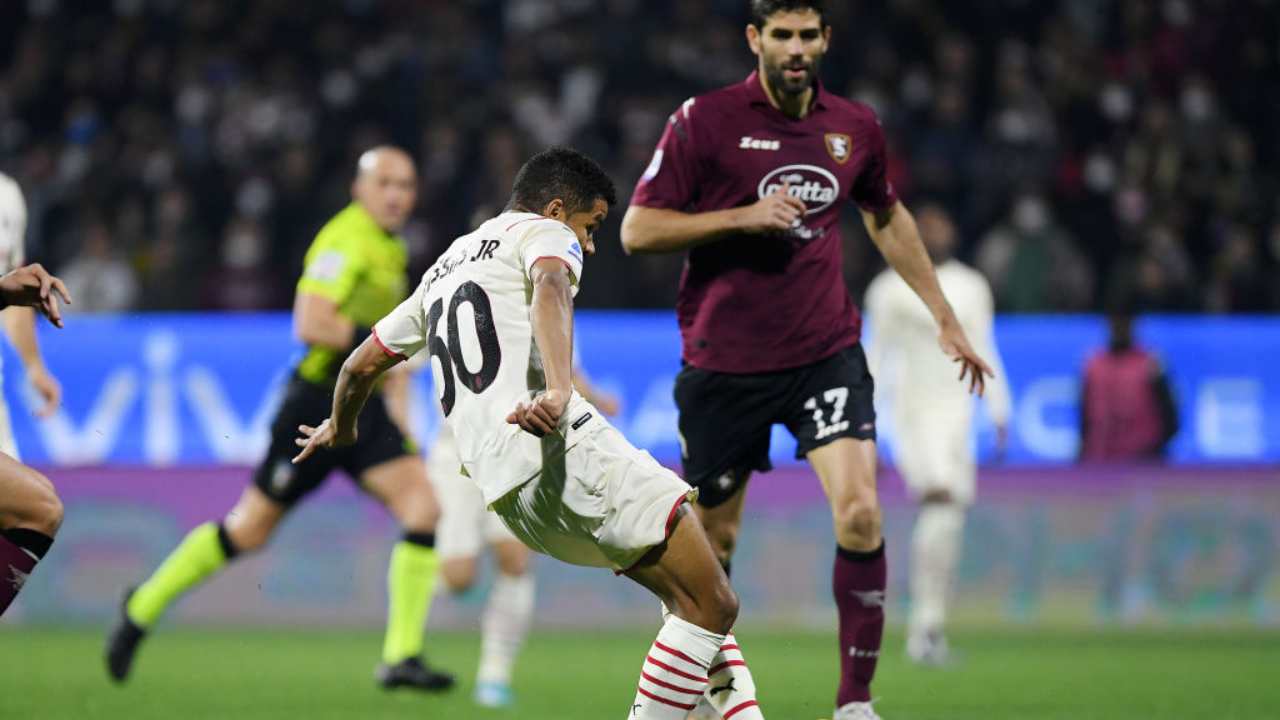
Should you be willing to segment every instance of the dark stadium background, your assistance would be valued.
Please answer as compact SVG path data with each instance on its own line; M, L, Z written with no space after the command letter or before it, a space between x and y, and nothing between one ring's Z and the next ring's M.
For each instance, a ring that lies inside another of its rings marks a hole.
M419 163L420 204L406 232L415 277L458 235L501 208L520 163L547 144L570 143L600 159L628 198L670 113L688 97L744 78L754 63L742 37L747 3L735 0L0 0L0 170L19 181L30 207L27 254L66 279L77 301L64 332L40 332L50 366L67 387L66 412L44 425L29 417L20 363L5 350L5 391L24 455L51 476L68 503L59 543L0 627L0 718L475 717L466 689L443 700L384 699L367 679L379 638L390 521L338 480L297 513L271 547L182 601L147 650L137 685L115 693L100 670L101 637L126 584L141 578L190 527L229 506L258 450L254 423L290 354L286 317L304 251L321 224L345 203L357 154L377 142L403 145ZM891 179L909 206L941 203L961 228L960 255L993 283L1015 391L1014 464L995 464L988 427L978 437L986 464L968 532L956 613L961 664L941 673L909 667L900 648L912 506L891 467L883 475L891 572L889 626L878 688L885 718L1270 718L1280 701L1271 670L1280 649L1280 107L1280 3L1275 0L830 0L835 39L821 71L828 89L874 106L890 137ZM745 600L739 636L752 661L771 718L825 718L834 677L828 511L809 469L791 464L754 488L734 579ZM538 625L516 678L522 717L599 718L623 708L658 614L646 595L602 575L541 560ZM625 257L616 236L621 207L600 232L581 293L583 357L599 380L624 396L623 431L675 445L668 379L678 365L672 308L681 256ZM1032 432L1072 430L1075 408L1025 411L1037 391L1071 399L1082 358L1105 341L1103 314L1117 308L1149 316L1138 329L1161 350L1184 412L1174 465L1078 467L1069 452L1036 456ZM437 600L427 644L433 658L468 677L475 659L477 596ZM845 274L856 299L883 265L853 212L847 219ZM416 412L432 431L431 388L418 381ZM559 702L579 690L563 676L600 678L570 709ZM627 344L663 332L656 361ZM99 407L119 410L111 427L93 425Z
M286 307L303 250L320 223L344 200L355 155L374 142L392 141L411 150L422 166L422 202L410 232L415 269L423 269L474 217L502 204L521 160L548 143L571 143L599 157L626 191L644 169L667 115L686 97L743 78L752 60L742 38L746 4L737 0L345 1L14 0L0 4L0 167L23 183L32 206L31 254L64 274L97 279L81 296L86 309L250 309ZM940 201L956 215L963 231L963 257L980 263L1000 290L1001 308L1020 313L1100 310L1113 300L1151 311L1266 312L1280 307L1275 274L1280 254L1278 161L1280 62L1275 3L1265 0L1072 1L986 0L962 2L830 2L837 37L822 70L829 89L869 102L882 116L892 143L894 182L909 202ZM593 266L611 281L586 284L581 302L585 307L670 307L679 257L624 259L617 242L605 241ZM1028 194L1044 200L1051 221L1032 232L1040 253L1002 264L1000 248L1019 239L1015 210ZM848 273L858 294L880 263L865 241L848 243ZM1041 296L1020 287L1042 285L1055 272L1054 292Z

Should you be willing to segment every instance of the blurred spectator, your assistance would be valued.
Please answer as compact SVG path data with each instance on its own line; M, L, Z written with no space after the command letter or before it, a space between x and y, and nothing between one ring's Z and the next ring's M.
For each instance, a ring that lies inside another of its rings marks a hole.
M1057 310L1083 310L1090 305L1094 282L1089 268L1077 250L1071 237L1064 228L1056 224L1044 199L1036 194L1024 194L1017 199L1008 218L994 229L982 240L977 259L978 266L990 280L994 288L998 308L1003 311L1022 312L1049 312Z
M368 0L300 5L280 0L91 2L0 2L0 167L18 177L28 194L32 256L60 269L73 261L86 233L84 207L105 208L115 255L135 261L141 273L140 308L184 309L225 302L190 275L221 264L231 218L250 218L264 241L263 269L280 288L295 283L302 251L322 220L345 204L353 155L377 141L404 145L420 160L417 269L434 259L480 206L502 205L518 162L549 142L568 142L593 153L626 189L643 170L669 113L687 98L745 77L755 63L743 40L747 0ZM1265 285L1280 265L1266 232L1280 212L1279 46L1274 0L1134 2L901 0L828 4L836 33L821 73L829 90L869 101L882 117L891 143L890 176L908 204L937 200L958 220L964 238L983 238L957 249L992 274L1003 310L1096 311L1120 296L1157 311L1280 311L1280 293ZM669 305L680 258L624 256L606 239L596 260L606 282L585 283L582 303L609 306ZM855 243L846 259L855 297L879 269L877 256ZM1034 230L1018 223L1038 214L1047 224ZM1037 214L1017 198L1037 192Z
M275 281L276 277L267 264L266 242L262 228L255 220L245 217L238 217L229 224L223 240L220 263L217 268L203 275L204 285L201 305L206 308L237 311L258 310L272 307L279 302L281 288Z
M1135 344L1132 333L1132 316L1125 312L1116 312L1109 316L1110 335L1108 348L1090 357L1085 367L1080 408L1081 439L1080 454L1081 461L1124 461L1165 458L1169 443L1178 431L1177 408L1162 364L1155 356Z
M1208 289L1207 308L1217 312L1263 312L1274 306L1276 284L1280 281L1274 268L1267 268L1251 229L1243 226L1234 226L1227 231L1223 247L1213 261Z
M82 250L76 258L64 266L60 274L75 302L69 309L79 312L115 312L131 309L136 298L138 289L133 270L113 252L111 235L105 222L100 219L93 219L86 222Z

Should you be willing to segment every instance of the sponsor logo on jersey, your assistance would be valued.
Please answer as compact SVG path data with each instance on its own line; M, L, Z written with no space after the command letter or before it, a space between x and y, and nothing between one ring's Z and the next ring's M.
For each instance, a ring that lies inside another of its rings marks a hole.
M840 195L840 184L835 175L824 168L805 164L796 164L777 168L762 179L758 187L758 194L761 199L779 190L785 185L789 185L789 194L803 201L807 205L806 215L813 215L823 211L832 206Z
M583 258L581 247L579 243L575 241L570 245L567 252L573 256L581 262Z
M571 427L573 430L577 430L581 427L593 417L592 413L587 412L572 423Z
M861 649L854 647L850 647L848 653L849 657L854 658L877 658L881 655L879 650L871 650Z
M825 135L825 142L827 150L831 156L837 163L844 164L849 160L852 154L852 141L850 136L846 134L836 133L829 133Z
M751 150L778 151L781 149L781 142L777 140L758 139L750 136L743 136L740 140L739 149Z

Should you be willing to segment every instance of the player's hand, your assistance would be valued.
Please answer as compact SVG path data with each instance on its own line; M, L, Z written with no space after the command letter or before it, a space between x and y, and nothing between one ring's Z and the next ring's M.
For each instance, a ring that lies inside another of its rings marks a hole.
M304 461L320 449L330 449L348 446L354 444L357 438L357 431L353 427L349 435L340 434L337 428L330 419L325 419L317 428L301 424L298 429L303 436L296 439L296 444L303 449L292 461L294 465Z
M531 400L519 402L516 407L506 418L507 424L515 424L536 437L541 437L555 431L568 405L570 393L553 389L537 393Z
M747 233L764 234L790 231L804 215L807 209L804 201L790 195L790 183L784 183L777 191L742 209L740 229Z
M58 381L42 363L27 369L27 377L29 381L43 400L45 404L35 413L37 417L43 418L51 416L60 404L62 395L62 387Z
M31 306L50 320L52 324L59 328L63 327L59 299L68 305L72 302L66 287L61 280L50 274L38 262L14 270L0 277L0 298L8 305Z
M968 380L970 393L982 396L985 391L985 381L987 377L994 377L994 373L984 360L973 350L961 326L955 321L944 324L939 336L939 344L944 353L960 366L958 380L962 382Z

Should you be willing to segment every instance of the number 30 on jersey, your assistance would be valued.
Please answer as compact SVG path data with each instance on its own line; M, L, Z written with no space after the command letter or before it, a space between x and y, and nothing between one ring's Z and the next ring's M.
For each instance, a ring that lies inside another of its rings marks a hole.
M455 379L474 394L480 394L492 384L498 375L501 362L501 352L489 297L480 285L472 281L466 281L459 286L450 299L447 312L446 340L436 333L440 319L445 315L444 298L437 298L428 311L427 345L430 355L439 361L442 373L442 382L438 392L443 413L447 417L452 411L456 398ZM458 325L458 311L463 303L471 303L475 324L475 331L481 352L481 365L479 371L474 373L467 367L462 350L462 343Z

